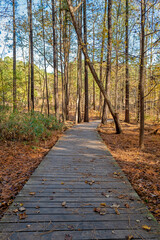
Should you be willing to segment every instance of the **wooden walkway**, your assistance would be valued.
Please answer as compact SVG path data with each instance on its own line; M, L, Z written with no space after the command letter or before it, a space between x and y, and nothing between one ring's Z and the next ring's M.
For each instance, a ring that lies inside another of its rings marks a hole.
M159 225L140 200L138 196L135 192L96 131L98 122L91 122L78 125L67 131L44 159L21 191L17 196L14 202L0 222L0 240L63 240L116 239L120 240L133 239L153 239L157 240L160 239L160 230ZM151 227L150 231L145 230L146 226ZM26 210L23 212L17 212L17 210Z

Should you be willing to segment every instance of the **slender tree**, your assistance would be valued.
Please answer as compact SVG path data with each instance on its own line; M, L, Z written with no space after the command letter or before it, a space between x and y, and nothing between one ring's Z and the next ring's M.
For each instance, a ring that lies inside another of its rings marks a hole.
M16 91L16 30L15 15L15 0L13 0L12 4L13 2L13 111L14 113L17 108L17 98L16 94L17 96Z
M126 0L126 16L125 21L126 33L125 48L125 52L126 68L126 89L125 104L125 122L129 123L130 122L129 111L129 74L128 59L129 46L128 33L128 27L129 19L128 21L129 15L129 11L128 13L129 6L129 2L130 1Z
M54 69L54 90L55 106L55 115L58 120L59 120L59 107L58 90L58 65L57 50L57 46L56 29L56 19L55 15L56 16L55 6L55 2L56 1L52 0L52 19L53 35L53 53Z
M102 38L101 52L100 59L100 80L102 83L103 79L103 63L104 49L104 45L106 36L105 32L106 34L106 22L107 6L107 0L105 0L105 6L104 10L103 23ZM102 94L100 90L99 107L100 114L101 116L102 108Z
M85 59L84 65L85 73L85 105L84 118L84 122L89 122L89 110L88 95L88 66L86 56ZM83 18L84 34L84 41L86 52L87 50L87 22L86 7L86 0L84 0L83 7Z
M108 92L109 88L110 81L111 75L111 58L112 42L112 0L108 0L108 38L107 55L107 61L106 78L106 84L105 89L108 96L109 90ZM107 104L105 99L104 101L103 112L102 118L102 122L104 125L107 121Z
M31 44L30 49L31 47L30 51L31 49L31 110L34 111L34 60L33 45L33 28L32 24L33 26L32 19L32 0L30 0L29 5L29 11L30 25L29 23L30 29L30 46Z
M42 23L43 39L43 48L44 62L45 78L46 95L47 105L48 117L50 114L50 108L49 103L48 88L48 81L47 72L46 57L46 49L45 34L44 19L44 8L42 0L41 0L42 14Z
M146 7L145 0L141 0L141 41L141 48L140 65L140 78L139 82L140 94L140 125L139 142L139 146L142 150L144 147L144 56L145 38L145 9Z

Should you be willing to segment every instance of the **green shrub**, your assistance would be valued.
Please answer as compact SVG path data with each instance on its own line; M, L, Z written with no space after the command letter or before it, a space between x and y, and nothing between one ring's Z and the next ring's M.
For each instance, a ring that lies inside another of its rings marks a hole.
M17 112L9 114L3 112L3 114L0 114L0 137L1 139L12 140L25 140L29 141L38 140L43 140L49 137L51 134L53 130L60 130L63 128L63 124L58 122L56 118L52 115L48 117L40 113L29 114L27 113L19 113Z

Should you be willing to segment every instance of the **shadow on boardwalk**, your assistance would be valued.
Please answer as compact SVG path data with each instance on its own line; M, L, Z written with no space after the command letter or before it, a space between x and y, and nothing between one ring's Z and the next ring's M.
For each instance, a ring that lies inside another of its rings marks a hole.
M159 235L160 231L159 225L140 200L121 170L100 138L96 130L99 122L84 123L76 126L66 132L44 159L21 191L17 196L10 208L0 222L0 239L7 240L7 239L16 240L37 240L41 239L48 240L65 240L116 239L120 240L131 239L146 239L160 239ZM151 227L150 231L143 229L146 226ZM21 209L22 204L25 209ZM21 213L19 210L25 210Z

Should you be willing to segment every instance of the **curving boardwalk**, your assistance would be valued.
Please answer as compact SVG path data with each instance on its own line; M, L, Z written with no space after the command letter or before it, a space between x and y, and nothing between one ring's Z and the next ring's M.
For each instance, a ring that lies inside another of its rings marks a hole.
M0 222L0 240L68 240L115 239L119 240L134 239L153 239L157 240L160 239L160 230L159 225L148 211L135 192L108 150L96 131L96 127L98 126L98 122L92 122L78 125L67 131L44 159L21 191L17 196L10 208ZM152 228L149 232L144 229L146 226ZM24 210L24 212L17 212L17 210ZM21 209L22 205L26 209Z

